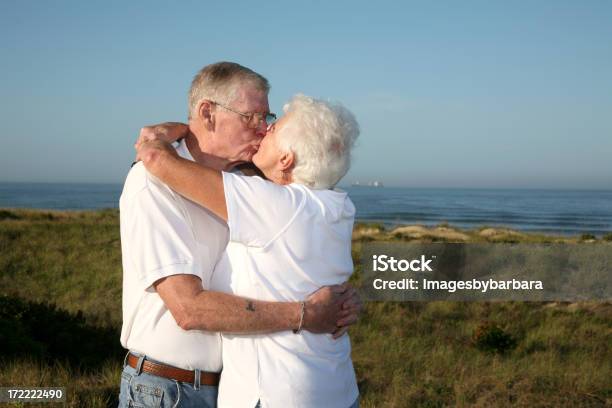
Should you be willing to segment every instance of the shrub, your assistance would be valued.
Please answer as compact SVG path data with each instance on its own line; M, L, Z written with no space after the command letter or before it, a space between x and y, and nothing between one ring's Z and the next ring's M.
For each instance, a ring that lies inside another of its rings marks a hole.
M5 220L16 220L21 218L18 215L11 211L5 210L0 210L0 221Z
M14 357L25 356L42 359L66 360L73 364L86 366L98 365L108 358L120 359L123 352L118 342L119 334L117 330L113 328L97 327L87 324L81 311L75 314L59 309L53 304L25 301L15 297L0 296L0 348L4 357Z
M503 354L515 348L517 343L514 337L495 324L485 322L485 323L480 324L473 334L472 339L473 344L479 349L483 351Z

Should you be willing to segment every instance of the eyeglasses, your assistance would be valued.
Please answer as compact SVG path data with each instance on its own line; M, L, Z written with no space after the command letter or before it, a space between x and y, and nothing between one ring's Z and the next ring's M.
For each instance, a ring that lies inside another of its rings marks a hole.
M255 129L259 127L261 123L265 121L266 125L269 126L274 123L277 119L276 114L270 112L264 113L259 113L241 112L231 108L225 105L214 101L209 101L212 103L248 119L246 123L248 128Z

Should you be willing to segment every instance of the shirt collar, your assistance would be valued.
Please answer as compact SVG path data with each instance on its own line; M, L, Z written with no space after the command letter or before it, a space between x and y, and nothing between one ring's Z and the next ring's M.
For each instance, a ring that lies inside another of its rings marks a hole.
M174 143L175 148L178 154L183 158L187 159L191 161L195 161L190 152L186 144L186 139L184 138Z

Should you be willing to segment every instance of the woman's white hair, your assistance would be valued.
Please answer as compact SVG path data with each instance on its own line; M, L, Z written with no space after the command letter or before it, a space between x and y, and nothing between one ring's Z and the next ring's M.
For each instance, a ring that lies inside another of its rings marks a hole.
M351 151L359 134L359 126L353 114L342 105L312 98L298 93L283 107L284 113L291 113L291 120L283 127L278 142L281 150L294 152L295 160L292 175L294 182L306 185L315 189L325 189L334 187L350 168Z

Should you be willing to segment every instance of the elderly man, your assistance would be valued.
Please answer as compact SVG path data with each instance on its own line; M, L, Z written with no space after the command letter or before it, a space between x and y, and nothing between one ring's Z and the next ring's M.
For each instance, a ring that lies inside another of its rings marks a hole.
M129 350L121 378L120 406L216 406L217 387L222 366L220 332L243 333L258 333L303 329L316 333L337 333L338 327L353 323L360 305L354 298L354 292L343 286L325 287L314 293L304 302L269 302L242 298L227 294L230 277L215 275L213 269L222 256L228 241L227 224L210 212L180 196L146 172L142 164L136 164L128 174L120 201L122 253L124 274L123 285L123 324L120 343ZM239 164L250 161L266 131L267 123L273 115L269 111L268 98L269 84L265 78L249 69L234 63L221 62L204 67L194 78L189 95L189 128L165 127L165 131L187 132L176 148L180 156L220 170L228 170Z

